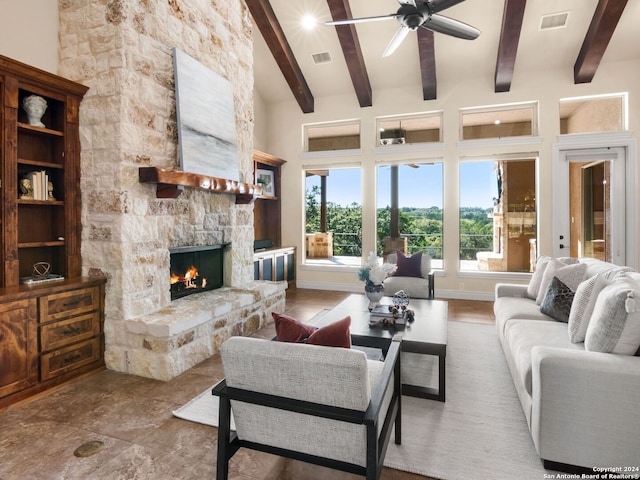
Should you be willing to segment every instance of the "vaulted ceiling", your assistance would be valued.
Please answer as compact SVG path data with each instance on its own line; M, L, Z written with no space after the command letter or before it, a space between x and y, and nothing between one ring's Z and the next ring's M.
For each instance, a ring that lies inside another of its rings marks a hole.
M554 68L565 68L573 72L574 83L591 83L602 62L640 59L640 31L636 28L640 15L640 1L621 0L466 0L445 10L442 14L474 26L482 32L477 40L462 40L421 28L411 33L391 56L382 58L382 52L399 26L397 20L334 26L324 26L323 21L394 14L399 5L396 0L297 0L245 0L254 20L254 70L255 86L265 103L277 102L295 98L304 113L314 112L315 97L353 94L361 107L373 106L375 89L396 88L415 88L417 100L436 100L439 83L454 81L461 76L492 76L495 92L508 92L513 85L515 73ZM568 12L565 28L539 29L543 16ZM305 14L315 15L319 22L313 31L304 30L299 23ZM329 62L316 64L312 57L318 53L330 58Z

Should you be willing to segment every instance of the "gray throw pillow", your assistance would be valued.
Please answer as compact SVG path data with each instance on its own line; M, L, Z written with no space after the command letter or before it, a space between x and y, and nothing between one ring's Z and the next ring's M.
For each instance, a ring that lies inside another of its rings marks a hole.
M585 350L626 355L635 355L640 345L640 306L637 302L640 298L640 287L637 283L627 280L619 280L604 288L598 295L585 337Z
M604 275L597 274L582 282L576 290L568 321L568 332L571 343L580 343L584 342L586 333L590 319L592 315L597 297L601 290L611 283Z
M527 287L527 297L532 299L536 299L537 297L541 282L547 265L552 258L547 256L540 256L537 260L535 270L533 274Z
M540 307L541 312L561 322L568 323L574 297L575 293L565 284L556 277L553 278Z

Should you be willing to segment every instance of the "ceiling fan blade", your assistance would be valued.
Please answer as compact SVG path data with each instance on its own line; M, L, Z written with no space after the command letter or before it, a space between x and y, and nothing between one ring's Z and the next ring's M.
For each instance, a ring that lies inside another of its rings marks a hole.
M453 6L466 0L430 0L428 3L432 13L437 13Z
M360 18L339 20L327 21L323 23L326 25L344 25L377 21L381 21L390 19L394 19L398 17L397 13L381 16L364 17Z
M480 35L480 31L474 27L465 23L440 15L433 14L425 20L421 27L438 33L441 33L463 39L470 40L476 39Z
M398 47L406 37L410 30L407 26L401 25L399 29L395 33L391 40L387 46L382 56L386 57L392 54Z

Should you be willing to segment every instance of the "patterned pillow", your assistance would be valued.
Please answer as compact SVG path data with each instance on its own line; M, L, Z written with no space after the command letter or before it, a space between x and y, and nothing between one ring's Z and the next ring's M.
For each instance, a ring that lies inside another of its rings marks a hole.
M597 274L582 282L576 290L568 322L568 332L571 343L580 343L584 342L587 329L595 304L598 295L602 289L611 283L604 275Z
M582 263L567 265L556 259L551 259L545 270L536 300L537 305L541 304L553 278L555 276L571 289L573 291L575 291L584 278L587 266L586 264Z
M640 299L640 285L630 280L618 280L602 289L596 300L592 316L589 321L585 339L585 350L628 355L635 355L640 346L640 309L636 301Z
M569 321L569 317L575 293L566 285L556 277L554 276L549 287L540 307L540 311L558 321L566 323Z

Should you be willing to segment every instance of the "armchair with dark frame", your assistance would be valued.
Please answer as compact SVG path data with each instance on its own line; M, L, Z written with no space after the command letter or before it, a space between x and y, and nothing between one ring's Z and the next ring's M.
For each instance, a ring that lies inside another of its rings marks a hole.
M229 479L229 461L240 448L248 448L365 476L367 480L378 480L392 431L395 425L395 444L401 444L401 404L400 339L398 335L392 342L384 361L368 360L363 352L358 350L273 341L244 337L232 337L222 345L221 354L226 378L211 391L220 399L218 437L217 480ZM231 430L232 413L236 431Z

